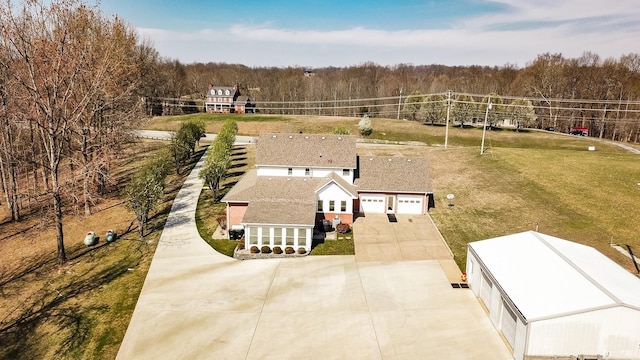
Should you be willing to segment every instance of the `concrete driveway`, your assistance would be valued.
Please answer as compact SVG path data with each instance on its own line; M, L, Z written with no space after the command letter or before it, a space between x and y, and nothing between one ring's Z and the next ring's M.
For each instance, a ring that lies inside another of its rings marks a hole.
M355 256L310 256L305 258L238 261L219 254L212 249L198 236L194 222L195 209L202 182L197 176L201 160L178 195L160 240L132 318L116 359L499 359L512 359L510 353L477 300L469 290L452 288L439 260L357 261Z
M461 272L453 259L453 254L429 215L396 215L397 222L389 222L386 214L368 214L357 218L353 225L355 237L355 243L356 261L360 262L381 261L397 261L430 260L438 261L450 282L461 282Z

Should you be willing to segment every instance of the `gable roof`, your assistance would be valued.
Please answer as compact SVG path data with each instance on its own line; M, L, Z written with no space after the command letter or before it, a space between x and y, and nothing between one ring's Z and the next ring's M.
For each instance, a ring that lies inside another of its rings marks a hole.
M279 177L257 176L257 169L252 169L223 197L222 202L244 202L249 203L241 223L260 224L284 224L315 225L317 199L316 192L331 183L336 183L355 198L356 196L355 188L334 173L322 178L294 177Z
M524 317L530 321L569 314L622 305L640 310L640 280L594 248L540 233L531 231L470 243L469 248L508 296Z
M408 192L431 193L432 189L427 158L420 157L407 157L401 156L387 157L365 156L358 156L359 174L354 183L357 187L359 191L387 191Z
M288 134L261 134L257 142L256 157L256 166L314 167L333 168L356 168L356 137L348 135L289 134Z

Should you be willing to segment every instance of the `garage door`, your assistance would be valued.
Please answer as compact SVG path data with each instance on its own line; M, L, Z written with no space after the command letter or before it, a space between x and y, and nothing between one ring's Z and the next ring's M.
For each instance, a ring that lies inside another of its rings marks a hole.
M500 327L503 334L505 338L513 349L515 342L516 328L517 320L516 316L511 310L507 304L503 300L502 305L502 317L500 323Z
M492 283L484 273L485 272L482 272L481 283L480 292L480 296L482 301L489 310L491 305L490 305L492 289Z
M424 197L420 196L398 195L398 200L397 213L402 214L423 214L423 205Z
M361 212L368 213L385 213L385 205L384 196L362 195L360 199L360 208Z

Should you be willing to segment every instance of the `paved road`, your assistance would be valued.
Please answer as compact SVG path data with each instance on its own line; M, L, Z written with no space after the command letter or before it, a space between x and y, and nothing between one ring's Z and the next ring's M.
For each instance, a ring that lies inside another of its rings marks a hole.
M137 136L144 138L166 140L170 140L173 133L169 131L147 130L137 130L136 132ZM257 142L255 137L237 135L235 144L244 145ZM216 139L216 134L206 134L200 141L212 142Z
M198 196L203 185L197 174L203 163L201 159L177 196L158 245L132 318L116 359L401 359L512 359L510 353L472 292L466 289L453 289L438 260L388 261L357 262L354 256L309 256L305 258L238 261L219 254L205 243L197 233L194 217Z

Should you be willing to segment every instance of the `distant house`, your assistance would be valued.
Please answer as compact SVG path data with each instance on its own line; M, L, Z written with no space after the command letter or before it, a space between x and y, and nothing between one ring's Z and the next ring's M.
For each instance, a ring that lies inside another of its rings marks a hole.
M205 102L205 111L209 113L254 113L256 109L255 102L248 96L241 95L237 85L230 87L215 86L210 84Z
M326 220L332 223L352 223L359 213L425 214L433 202L427 161L423 158L356 156L356 137L347 135L277 134L262 134L258 139L256 151L256 168L248 172L221 200L227 204L227 221L230 229L245 229L245 248L265 246L311 250L314 229Z

